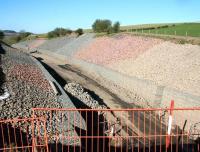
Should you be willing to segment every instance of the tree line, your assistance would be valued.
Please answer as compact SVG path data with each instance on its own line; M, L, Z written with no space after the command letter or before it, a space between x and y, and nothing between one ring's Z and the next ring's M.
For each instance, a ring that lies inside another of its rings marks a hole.
M71 29L60 28L56 28L52 31L48 32L47 37L49 38L53 38L65 36L72 33L73 32L79 34L77 35L82 35L83 33L83 29L80 28L74 31L70 30Z
M92 25L93 32L99 33L104 32L109 33L107 34L116 33L120 32L120 23L118 21L114 23L111 22L113 21L106 19L97 19ZM84 33L82 28L78 28L77 30L73 31L69 29L61 28L58 27L51 31L47 33L47 38L53 38L65 36L72 33L77 33L75 34L82 35ZM23 30L16 35L11 37L10 37L9 41L12 43L16 43L22 40L25 40L28 36L32 34L33 33L27 32L26 32ZM5 36L3 31L0 31L0 40L3 40Z

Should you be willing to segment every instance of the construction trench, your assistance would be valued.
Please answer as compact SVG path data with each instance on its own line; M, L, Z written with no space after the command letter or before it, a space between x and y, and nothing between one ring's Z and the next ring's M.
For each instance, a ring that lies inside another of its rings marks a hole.
M52 60L52 58L47 59L43 54L37 53L33 53L32 56L34 56L57 82L52 81L56 95L60 96L65 89L65 92L76 107L65 108L52 108L54 107L47 108L37 107L32 109L34 115L31 117L35 120L27 119L29 120L8 120L9 124L7 124L3 121L0 121L0 135L1 139L0 146L0 151L10 151L14 149L25 151L100 151L183 151L199 151L199 139L198 124L195 125L186 130L185 125L176 125L174 122L170 136L170 146L166 148L168 127L168 120L170 108L170 104L167 108L144 108L133 103L127 102L121 97L122 91L118 94L114 93L110 90L89 76L80 69L71 64L55 64ZM185 112L191 112L195 111L197 115L200 109L189 108L187 109L173 109L173 119L177 121L180 119L177 117ZM32 130L25 125L27 123L34 123ZM46 116L46 123L45 120L36 120ZM187 125L187 118L186 120L182 120L180 121ZM25 127L20 128L20 125Z
M167 150L166 145L166 133L168 130L168 114L167 114L170 109L148 109L146 110L139 106L125 102L121 99L115 94L111 92L100 84L83 73L77 68L70 65L59 65L58 67L66 70L64 76L59 70L55 70L56 68L44 62L42 58L37 58L48 71L58 82L64 89L65 87L66 92L75 105L78 110L86 122L86 132L82 133L81 131L78 131L81 138L81 146L73 148L73 150L90 151L158 151L163 151ZM190 133L190 139L187 134L184 133L184 127L182 128L176 125L174 125L171 133L175 135L171 137L171 146L169 151L175 149L179 151L186 149L186 144L188 149L192 147L192 151L193 150L197 149L196 143L199 147L198 139L195 135L197 132ZM117 103L123 110L117 110L109 107L103 99L107 97L97 95L95 92L89 89L93 87L86 88L82 88L81 83L85 84L86 83L90 84L91 83L102 92L104 91L112 97L114 101L118 101ZM82 90L86 91L93 99L97 101L98 106L93 107L89 105L79 98L76 93L74 95L73 90L66 88L66 84L72 84L76 87L81 87ZM62 77L56 72L60 72L63 77ZM137 110L128 110L131 108ZM83 79L87 82L83 82L82 78ZM82 109L88 109L86 110L80 110ZM60 148L64 148L61 145ZM176 111L177 113L180 111Z

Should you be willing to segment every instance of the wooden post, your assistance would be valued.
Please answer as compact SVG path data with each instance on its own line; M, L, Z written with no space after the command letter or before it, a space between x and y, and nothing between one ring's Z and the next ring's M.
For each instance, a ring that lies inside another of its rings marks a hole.
M186 38L188 35L187 30L186 32Z
M175 34L176 36L176 32L175 30Z

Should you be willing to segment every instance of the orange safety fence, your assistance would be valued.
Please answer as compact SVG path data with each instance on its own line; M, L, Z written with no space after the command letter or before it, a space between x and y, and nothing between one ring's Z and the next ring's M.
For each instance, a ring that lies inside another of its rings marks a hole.
M200 108L174 108L172 105L171 108L161 109L69 109L47 108L33 108L33 113L32 118L5 120L0 120L0 151L7 152L7 151L12 152L42 152L46 151L55 152L77 152L75 151L84 152L119 152L141 152L139 151L146 152L177 152L181 151L192 152L200 152Z
M153 152L173 151L177 152L182 151L200 152L200 108L182 108L150 109L68 109L46 108L33 108L33 117L46 117L46 129L48 141L48 149L53 152L62 151L74 151L87 152L91 151L96 152L110 152L114 151L127 152L129 151L134 152L144 151ZM173 110L172 118L169 119L170 116ZM78 111L79 115L76 115Z
M26 119L16 119L0 120L0 152L33 152L38 151L36 152L43 151L48 151L48 144L46 132L46 120L43 118L28 118Z

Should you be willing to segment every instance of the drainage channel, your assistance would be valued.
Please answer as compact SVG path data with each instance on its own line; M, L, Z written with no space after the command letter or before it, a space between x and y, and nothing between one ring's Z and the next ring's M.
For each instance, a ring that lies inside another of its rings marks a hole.
M80 136L84 136L89 140L83 139L82 142L82 147L81 151L89 151L88 148L92 151L97 151L98 147L103 147L104 151L112 150L116 151L121 150L121 151L140 150L150 149L151 150L155 150L155 148L161 149L165 149L165 142L166 126L159 118L156 112L141 111L129 112L125 111L125 115L122 110L118 115L115 110L110 110L110 112L105 113L104 112L102 116L95 112L91 112L88 116L84 117L87 123L87 131L89 132ZM57 69L54 68L61 68L65 69L64 73L67 73L68 69L72 75L68 78L73 77L73 73L75 73L87 80L96 83L96 82L82 73L81 71L77 71L70 66L69 65L65 66L55 66L48 63L49 65L42 62L43 66L48 70L61 85L63 88L71 80L66 78L69 77L62 78L59 74L63 75L64 74ZM78 98L71 93L67 92L69 96L74 103L78 110L79 109L92 109L85 104ZM94 91L89 90L92 96L97 97L101 100L101 97L97 95ZM104 137L103 139L96 138L92 136L98 134ZM104 89L101 91L105 91L104 87L97 84L97 88ZM128 105L123 103L123 107L128 108L134 108L132 107L128 107ZM113 136L113 138L105 138L109 136ZM116 139L121 139L121 141L116 141ZM152 137L147 138L150 134ZM91 144L93 145L92 150L91 149ZM102 99L101 102L105 102ZM95 114L98 117L94 117ZM116 95L113 96L116 97Z

